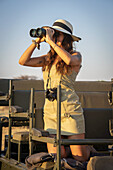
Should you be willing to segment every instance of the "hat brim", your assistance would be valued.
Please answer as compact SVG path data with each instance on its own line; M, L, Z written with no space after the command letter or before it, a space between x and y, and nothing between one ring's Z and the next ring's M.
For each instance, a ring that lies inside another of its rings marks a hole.
M73 39L73 41L77 41L77 43L80 39L81 41L81 38L74 35L73 35L67 31L61 28L55 27L57 26L53 26L49 28L52 28L58 31L71 35L71 36Z
M75 41L79 42L81 39L81 38L74 35L73 35L67 31L63 29L60 27L59 28L55 26L49 27L51 26L45 26L43 27L48 27L56 30L70 35L73 39L73 41Z

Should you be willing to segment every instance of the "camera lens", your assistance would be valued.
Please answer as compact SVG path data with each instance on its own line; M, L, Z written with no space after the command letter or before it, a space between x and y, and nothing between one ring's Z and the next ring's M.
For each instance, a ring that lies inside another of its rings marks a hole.
M33 37L37 37L36 32L38 30L34 29L31 29L30 32L30 36Z

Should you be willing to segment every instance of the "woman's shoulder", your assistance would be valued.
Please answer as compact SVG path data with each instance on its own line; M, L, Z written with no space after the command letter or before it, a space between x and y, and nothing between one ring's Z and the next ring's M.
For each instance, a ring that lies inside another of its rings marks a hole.
M82 54L78 51L75 50L71 51L71 55L80 55Z

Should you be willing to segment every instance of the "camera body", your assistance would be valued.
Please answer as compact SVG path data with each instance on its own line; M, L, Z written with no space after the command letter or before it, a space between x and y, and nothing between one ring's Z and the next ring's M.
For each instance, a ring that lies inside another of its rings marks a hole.
M54 89L49 88L51 89L47 89L45 94L46 98L50 101L54 101L56 99L57 101L57 88L52 88Z
M45 36L46 36L46 30L43 28L38 28L36 29L31 29L30 32L30 36L35 38L40 37L41 38Z

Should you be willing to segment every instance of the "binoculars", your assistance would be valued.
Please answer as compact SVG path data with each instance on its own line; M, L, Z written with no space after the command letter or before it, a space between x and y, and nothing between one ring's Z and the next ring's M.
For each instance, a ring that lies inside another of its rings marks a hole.
M35 29L31 29L30 32L30 36L33 37L37 38L38 37L42 38L42 37L46 36L46 30L43 28L39 28Z

